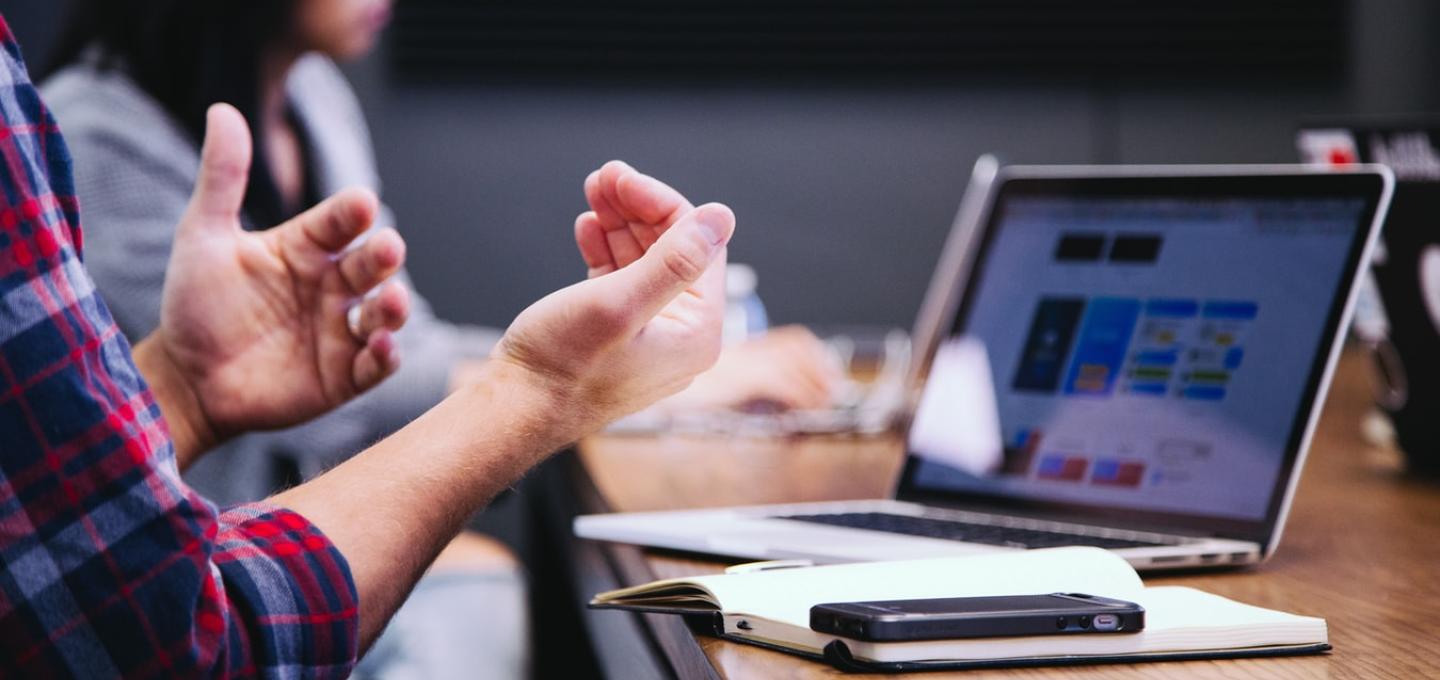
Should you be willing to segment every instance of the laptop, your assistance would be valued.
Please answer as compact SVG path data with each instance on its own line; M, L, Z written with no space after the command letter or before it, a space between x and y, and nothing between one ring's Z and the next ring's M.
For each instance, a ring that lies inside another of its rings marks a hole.
M578 536L733 557L831 562L934 557L1069 545L1106 547L1142 570L1257 564L1274 552L1354 305L1361 263L1367 262L1392 192L1393 178L1383 166L1356 165L1334 170L1281 166L1006 167L984 184L982 208L960 211L950 237L961 255L942 261L923 309L940 308L947 317L936 336L907 433L907 457L893 499L582 516L573 525Z

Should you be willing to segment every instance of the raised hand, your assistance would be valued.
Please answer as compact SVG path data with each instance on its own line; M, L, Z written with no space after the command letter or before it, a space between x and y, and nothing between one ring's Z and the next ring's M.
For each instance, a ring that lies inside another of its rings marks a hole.
M709 204L694 208L675 190L618 162L612 162L586 180L586 193L595 209L576 220L577 241L592 278L547 296L519 314L491 357L519 367L556 400L555 417L568 419L569 434L574 438L683 389L698 373L710 367L718 356L725 300L724 277L726 246L735 228L734 215L722 204Z
M591 210L581 214L576 221L574 236L591 278L609 273L637 261L676 220L693 209L691 203L680 193L657 179L641 173L622 161L609 162L589 175L584 184L584 191Z
M406 289L398 283L384 283L404 261L404 243L393 229L377 230L357 247L348 247L369 229L377 210L377 199L367 190L346 190L284 224L262 232L242 231L239 218L251 156L250 134L243 118L233 107L218 104L209 110L199 178L190 203L177 228L162 299L160 328L137 347L137 361L143 353L162 367L146 373L160 394L169 394L200 447L244 430L275 428L298 423L326 412L380 382L398 367L399 357L391 332L403 325L409 305ZM174 429L176 414L166 411ZM359 304L358 320L350 309Z
M551 294L521 312L480 371L481 379L464 384L442 402L391 436L312 481L279 494L272 501L313 521L347 557L361 598L362 647L375 637L428 563L467 518L546 455L612 420L680 389L713 362L719 351L724 302L725 249L735 225L730 209L714 204L684 211L629 258L599 262L599 253L586 253L595 277ZM617 209L635 210L646 201L666 200L672 189L638 178ZM426 452L424 465L412 465L416 450ZM375 521L375 508L383 508L383 521Z
M788 410L827 407L843 376L836 370L827 349L812 333L799 326L780 329L725 350L713 370L705 371L686 391L662 402L662 409L672 411L744 407L753 403L771 403ZM677 219L692 210L690 202L678 191L620 161L611 161L588 177L583 188L591 210L578 216L575 227L575 238L592 279L628 265L639 259Z

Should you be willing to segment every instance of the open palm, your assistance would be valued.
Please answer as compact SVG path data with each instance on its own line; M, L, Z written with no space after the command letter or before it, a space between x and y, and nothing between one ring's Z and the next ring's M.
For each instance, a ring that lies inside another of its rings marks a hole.
M230 106L217 105L209 112L200 172L190 205L178 225L164 289L158 339L171 362L185 378L211 428L221 435L252 429L276 428L298 423L325 412L380 382L397 368L399 359L391 332L402 325L408 310L407 291L398 283L381 284L404 263L404 243L393 229L376 231L355 248L349 245L369 229L377 209L375 196L364 190L345 191L284 224L262 232L244 232L239 220L251 155L250 134L242 116ZM357 327L347 322L348 310L359 303L361 312Z

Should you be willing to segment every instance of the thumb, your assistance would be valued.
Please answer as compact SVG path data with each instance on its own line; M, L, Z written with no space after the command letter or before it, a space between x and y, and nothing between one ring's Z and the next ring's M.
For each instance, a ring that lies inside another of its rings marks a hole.
M685 290L694 286L709 272L716 281L714 291L706 290L703 294L716 296L723 295L723 272L711 272L713 262L723 254L735 228L735 215L726 205L711 203L693 209L665 231L640 259L616 272L600 279L609 279L617 296L640 324L648 321Z
M198 220L203 224L212 228L218 224L230 229L240 211L245 194L252 154L251 135L245 120L238 110L227 104L214 104L207 112L205 133L197 182L190 203L190 211L199 217L224 219L219 221L212 219Z

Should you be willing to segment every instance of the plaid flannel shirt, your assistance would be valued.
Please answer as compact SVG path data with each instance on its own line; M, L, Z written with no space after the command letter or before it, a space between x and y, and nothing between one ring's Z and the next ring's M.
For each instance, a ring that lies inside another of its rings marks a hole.
M347 676L357 653L357 596L345 558L316 528L294 512L252 504L221 512L182 483L165 421L112 318L82 266L78 206L73 193L70 157L55 123L28 78L18 48L4 20L0 19L0 300L0 677Z

